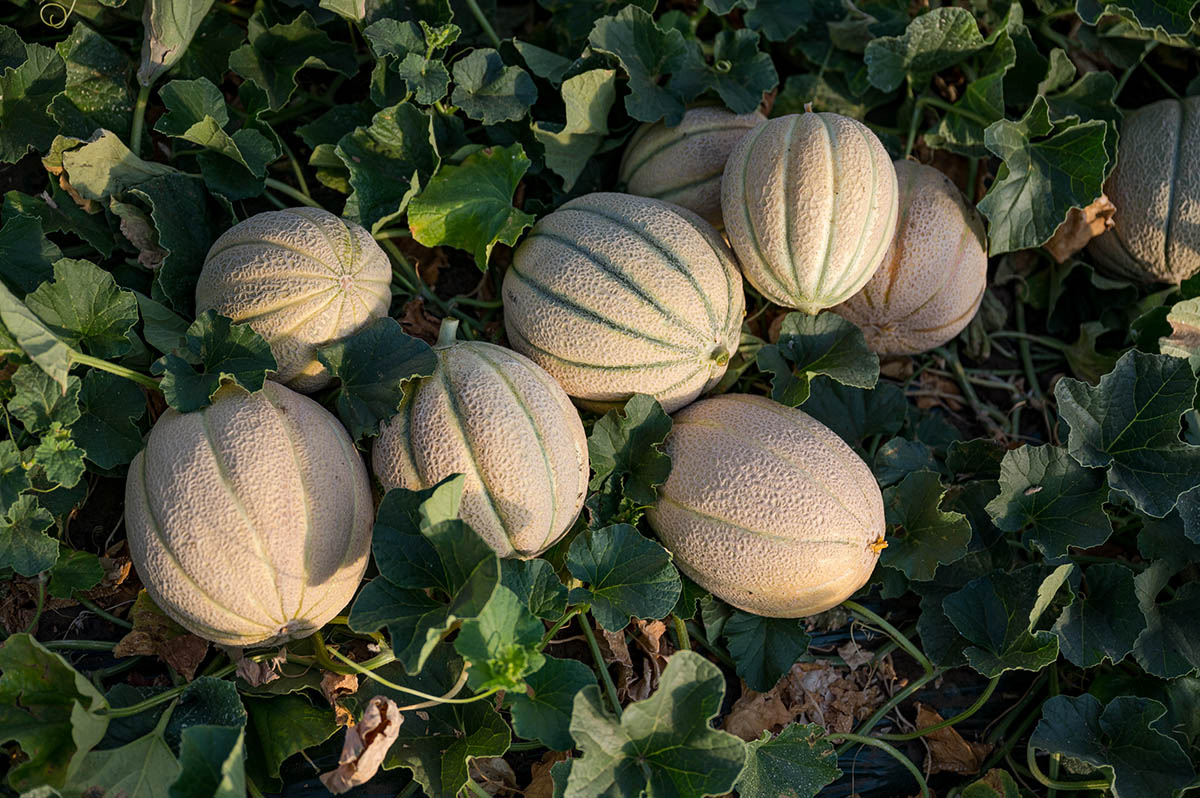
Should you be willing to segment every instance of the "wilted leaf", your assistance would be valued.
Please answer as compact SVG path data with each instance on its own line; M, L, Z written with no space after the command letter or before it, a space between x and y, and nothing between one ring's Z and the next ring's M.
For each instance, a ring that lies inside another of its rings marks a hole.
M375 775L398 736L403 719L396 703L389 698L377 695L369 701L360 722L346 728L346 735L337 770L321 774L320 780L332 794L340 794L367 782Z
M146 592L141 590L128 615L134 626L117 644L113 651L115 657L126 657L140 655L157 656L187 678L191 680L208 651L208 641L191 634L167 616L155 605Z
M1115 225L1113 219L1116 209L1106 195L1101 194L1099 198L1084 208L1073 208L1069 211L1065 220L1045 245L1045 249L1061 264L1081 250L1093 239Z

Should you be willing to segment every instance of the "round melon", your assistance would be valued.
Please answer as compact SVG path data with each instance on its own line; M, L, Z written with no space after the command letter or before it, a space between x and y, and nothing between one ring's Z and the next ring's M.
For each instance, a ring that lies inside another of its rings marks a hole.
M1179 283L1200 271L1200 97L1192 96L1181 101L1170 99L1158 101L1127 115L1121 127L1117 164L1106 182L1104 191L1115 207L1114 227L1091 242L1090 250L1108 271L1144 283Z
M844 601L867 582L884 547L885 518L881 492L870 469L834 432L803 412L759 396L727 394L697 402L674 416L674 425L663 446L672 461L672 470L647 518L680 569L705 589L739 609L769 617L801 617L824 611Z
M346 337L387 313L390 301L391 266L387 256L364 228L319 209L305 207L257 214L232 227L216 240L207 255L196 289L196 312L211 310L250 326L266 340L279 366L274 379L296 390L310 392L323 387L331 380L327 369L317 360L317 346Z
M774 118L750 132L736 145L727 162L722 181L722 207L725 230L748 281L770 302L813 314L849 299L867 283L883 260L895 231L898 209L897 175L883 146L871 130L859 122L839 114L807 112Z
M717 227L721 227L721 178L730 152L747 132L766 120L760 112L738 115L722 107L712 106L688 109L679 125L670 128L661 122L642 125L630 140L620 164L619 179L631 194L659 199L685 207Z
M860 292L833 310L860 327L871 350L883 355L906 355L924 352L946 343L964 329L978 311L986 285L987 261L985 232L979 215L949 178L935 168L909 161L898 161L894 164L898 180L900 212L895 236L880 267Z
M485 342L456 341L457 319L443 322L435 352L438 363L433 375L418 382L398 414L383 426L372 453L372 469L384 488L425 489L456 473L465 474L460 516L503 557L533 558L560 539L571 527L583 506L590 474L587 441L581 419L562 388L538 365L516 352Z
M238 646L275 644L310 635L339 613L352 598L368 562L374 511L368 475L354 444L338 420L317 403L276 383L267 382L262 391L250 395L236 385L219 390L211 406L186 415L169 410L156 421L144 448L131 463L126 485L125 518L131 557L147 593L165 613L196 635L217 643Z
M653 395L668 412L686 405L719 381L739 343L744 304L741 279L731 252L711 226L688 210L657 200L618 193L594 193L572 200L539 221L514 254L502 286L506 330L510 344L546 370L582 406L600 411L624 402L636 392Z

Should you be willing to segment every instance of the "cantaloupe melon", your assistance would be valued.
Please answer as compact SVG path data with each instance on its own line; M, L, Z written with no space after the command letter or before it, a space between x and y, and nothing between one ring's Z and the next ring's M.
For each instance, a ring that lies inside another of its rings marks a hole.
M125 518L132 561L150 597L172 618L197 635L218 643L240 646L277 643L309 635L334 617L352 598L368 561L374 512L368 474L354 444L337 419L317 403L276 383L267 382L262 391L250 395L237 386L221 387L210 407L184 415L168 409L152 428L144 449L131 463L126 485Z
M247 323L267 341L279 367L274 379L298 391L309 392L327 385L331 377L316 356L317 346L346 337L387 313L390 301L391 266L387 256L364 228L319 209L304 207L256 214L229 229L214 242L203 266L196 289L197 313L211 309L240 323Z
M738 115L718 105L689 109L678 126L670 127L661 122L641 125L628 144L620 164L619 179L629 193L663 200L685 207L715 226L721 227L721 180L725 164L732 149L750 129L766 120L759 111Z
M835 433L805 413L759 396L727 394L696 402L674 416L674 425L663 446L672 461L671 473L646 517L679 568L697 583L730 604L748 612L771 617L800 617L827 610L849 597L869 579L884 544L885 521L882 496L871 470Z
M979 308L986 285L987 261L985 232L979 215L949 178L935 168L909 161L896 161L895 167L898 180L900 213L895 236L880 268L862 290L833 310L860 327L871 350L884 355L907 355L928 351L952 339L969 323Z
M890 158L873 132L860 122L838 114L808 112L777 117L751 131L735 147L726 164L722 182L722 209L726 232L741 265L744 277L770 302L812 314L847 300L867 283L883 259L894 233L898 208L896 175Z
M509 344L545 369L584 407L601 410L623 403L634 393L652 394L669 412L690 402L720 379L739 342L745 300L734 257L713 228L688 210L656 200L618 193L595 193L574 199L540 220L516 251L503 282L504 315Z
M1170 99L1158 101L1127 115L1121 127L1117 164L1106 182L1105 193L1116 208L1113 228L1092 241L1089 248L1099 262L1112 273L1144 283L1178 283L1200 271L1200 97L1192 96L1181 101Z
M460 514L501 556L535 557L567 533L583 506L589 475L587 440L581 419L562 388L541 368L519 353L485 342L456 341L457 319L443 322L435 352L438 362L434 374L417 382L398 415L384 425L372 452L372 469L384 488L425 489L458 472L466 475Z

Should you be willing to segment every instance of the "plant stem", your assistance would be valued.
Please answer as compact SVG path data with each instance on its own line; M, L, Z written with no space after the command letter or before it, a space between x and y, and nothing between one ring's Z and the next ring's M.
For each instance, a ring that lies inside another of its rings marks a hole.
M678 639L678 647L682 650L691 650L691 646L686 626L685 621L676 614L671 615L676 635Z
M117 644L116 642L92 640L58 640L42 643L47 648L53 650L107 651L111 651Z
M44 610L45 594L45 584L46 578L44 574L39 576L36 580L38 588L37 600L35 614L29 625L24 632L27 634L33 634L33 632L39 622Z
M126 620L118 617L101 608L94 603L87 599L82 597L76 597L76 601L82 606L94 614L116 625L126 629L133 629L133 624Z
M1141 63L1142 68L1173 98L1178 101L1182 99L1179 93L1163 78L1143 59Z
M1044 774L1037 765L1035 750L1032 745L1027 745L1027 763L1030 773L1035 779L1048 788L1062 790L1080 791L1093 790L1108 790L1112 784L1107 780L1097 780L1074 782L1066 782L1054 780Z
M516 752L542 750L546 747L541 743L537 741L527 741L523 742L519 742L511 743L508 749L508 752Z
M566 624L570 622L574 617L587 609L586 605L579 605L571 609L553 624L543 637L540 645L539 650L543 649Z
M831 735L828 738L831 742L836 739L841 739L850 743L858 743L878 748L889 754L904 766L912 775L919 785L923 798L929 798L928 786L920 770L910 759L897 749L886 742L875 738L862 736L857 734L843 733Z
M494 48L498 50L501 46L501 41L496 32L478 4L477 0L466 0L468 7L490 42Z
M475 795L478 798L491 798L491 796L477 783L472 779L468 778L465 785L468 789L468 791Z
M700 646L722 663L731 668L736 668L736 664L728 655L723 652L704 635L697 624L693 622L687 622L685 626L691 638L695 640Z
M503 307L503 301L499 299L493 300L483 300L467 297L457 296L451 301L455 304L458 304L489 309L497 309Z
M499 688L493 688L468 698L460 699L452 697L459 691L466 680L466 667L461 675L458 683L442 696L436 696L396 684L377 675L363 666L347 658L335 650L330 649L329 653L347 665L360 675L364 675L390 689L423 699L430 704L466 704L481 700L499 692ZM402 709L412 709L417 707L413 706Z
M312 634L311 639L313 644L314 652L318 665L325 670L344 675L350 675L356 672L347 668L334 661L330 656L331 652L326 645L322 633L318 630Z
M140 148L143 132L146 111L151 90L151 86L140 86L136 101L132 120L130 140L130 150L136 156L140 156Z
M134 382L146 388L157 391L161 391L158 380L128 368L72 350L69 355L72 362L81 365L89 366L124 378Z
M265 185L273 190L283 194L309 207L324 209L323 206L304 193L281 181L269 177L265 179Z
M111 708L101 711L104 716L110 718L131 717L161 704L169 702L183 693L188 685L181 685L164 691L143 701L126 707ZM231 663L212 674L212 678L223 678L236 670L236 665Z
M278 136L279 141L283 149L284 154L288 159L293 173L297 180L302 194L311 199L311 193L301 167L294 154L282 136Z
M411 232L403 228L389 228L373 234L373 238L378 240L392 238L411 238Z
M935 107L957 115L969 120L985 128L992 123L988 120L972 112L932 95L928 95L919 99L918 103L929 106Z
M856 730L856 734L865 735L884 717L896 707L902 703L939 675L940 671L923 676L911 683L881 706L865 721ZM838 749L838 754L842 753L850 747L849 742Z
M586 617L580 624L600 674L610 701L618 718L622 717L622 708L619 701L616 689L604 660L594 633Z
M847 600L842 603L843 607L852 613L860 616L867 621L877 626L882 630L921 665L927 676L932 674L937 670L930 660L904 635L895 627L879 615L869 610L857 602Z
M911 733L899 734L878 734L874 736L879 739L899 742L916 739L943 728L952 726L972 716L986 703L996 689L1000 677L996 676L991 679L983 692L973 705L953 717L919 729Z

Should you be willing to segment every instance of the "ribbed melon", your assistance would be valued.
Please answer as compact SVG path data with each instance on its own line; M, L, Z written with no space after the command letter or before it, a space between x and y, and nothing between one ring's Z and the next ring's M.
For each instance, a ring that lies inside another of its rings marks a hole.
M539 221L517 250L503 281L505 324L510 344L549 372L580 405L599 410L624 402L634 393L652 394L669 412L690 402L720 379L739 342L745 300L734 257L712 227L688 210L656 200L617 193L595 193L574 199Z
M456 341L457 320L446 320L435 350L438 363L433 375L418 382L398 415L384 425L371 453L374 473L385 489L400 487L416 490L428 488L454 473L465 474L460 515L502 556L535 557L559 539L571 527L584 503L589 474L588 444L581 420L570 400L553 378L529 359L513 351L489 343Z
M864 125L840 114L810 112L777 117L753 130L736 145L726 164L722 182L722 210L727 235L740 262L744 276L764 297L779 305L812 314L845 301L862 288L880 265L894 234L898 208L897 183L892 162L876 136Z
M387 256L363 227L319 209L305 207L257 214L230 228L210 248L196 288L197 313L211 309L240 323L247 323L268 341L279 368L274 379L299 391L310 392L327 385L331 377L315 355L317 346L346 337L387 313L390 301L391 266Z
M663 447L672 460L672 470L647 518L679 568L700 585L733 606L768 617L800 617L827 610L849 597L869 579L884 545L885 519L881 493L871 470L835 433L803 412L759 396L726 394L695 403L674 416L674 425Z
M986 285L987 261L985 232L979 215L949 178L935 168L909 161L898 161L894 163L898 180L900 213L895 236L880 268L861 291L833 310L860 327L871 350L883 355L908 355L927 351L950 341L972 320L980 305Z
M678 126L668 127L662 122L642 125L630 140L620 164L619 179L631 194L659 199L685 207L715 226L721 227L721 180L725 164L732 149L750 129L766 120L760 112L738 115L719 105L689 109Z
M1200 96L1191 96L1181 101L1170 99L1158 101L1127 115L1121 127L1117 164L1106 182L1105 193L1116 208L1113 228L1092 241L1090 250L1101 264L1118 275L1146 283L1179 283L1200 271Z
M132 460L126 485L125 516L131 558L150 597L173 619L199 636L218 643L241 646L275 643L307 636L333 618L351 600L367 565L374 512L368 475L353 442L336 418L314 401L269 381L261 392L250 394L235 386L220 389L211 407L184 415L168 409L155 424L142 451Z

